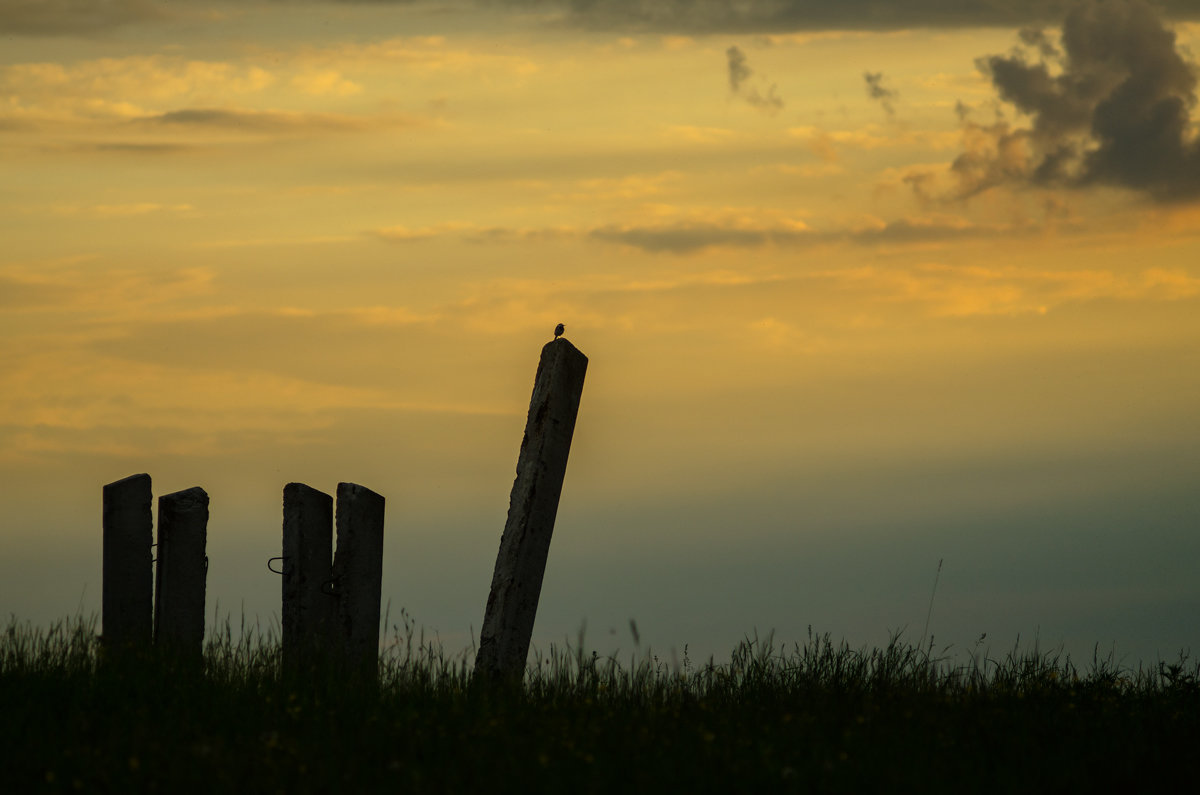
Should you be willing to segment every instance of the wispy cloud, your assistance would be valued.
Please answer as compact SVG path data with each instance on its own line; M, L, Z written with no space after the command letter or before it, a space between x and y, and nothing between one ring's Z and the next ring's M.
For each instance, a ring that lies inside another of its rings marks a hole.
M663 130L663 135L668 138L695 144L716 144L728 142L737 136L734 130L725 128L687 125L668 125Z
M69 63L49 62L19 63L0 67L0 91L8 101L0 105L0 119L15 119L37 126L60 125L97 125L131 120L154 114L157 109L220 97L227 101L245 101L248 96L260 94L277 80L273 73L257 65L218 61L192 60L173 56L140 55L115 58L104 58Z
M916 129L896 129L877 124L868 124L858 129L848 130L825 129L813 126L788 128L788 134L808 141L810 148L824 160L829 161L838 160L838 149L859 150L900 149L906 148L940 150L952 150L960 146L962 140L960 131L943 131Z
M26 136L25 144L41 150L141 154L170 154L244 136L375 131L440 124L429 117L403 113L379 104L357 114L326 110L343 98L365 89L336 69L311 67L300 60L264 68L255 61L196 60L170 55L137 55L64 63L54 61L0 66L0 129L19 135L23 132L70 131L70 138L43 136L35 140ZM264 107L267 96L284 107Z
M533 75L541 69L538 62L531 57L527 49L500 44L484 47L467 45L452 41L443 36L393 36L383 39L359 42L343 42L320 47L306 47L270 53L271 57L285 61L293 66L317 74L327 74L327 70L365 70L401 67L420 74L473 74L490 75L499 73L521 76Z
M76 292L68 285L52 283L32 278L17 278L0 274L0 307L10 310L28 309L59 304Z
M542 242L580 237L583 233L578 229L570 227L531 227L525 228L482 225L463 221L452 221L439 224L419 227L396 225L369 230L366 235L386 242L404 244L443 239L452 239L474 244L495 243Z
M886 269L871 267L824 273L818 277L857 287L890 302L902 301L923 305L931 315L949 317L1024 314L1044 314L1062 305L1105 299L1129 301L1174 301L1194 298L1200 294L1200 280L1183 270L1151 267L1121 273L1103 269L1033 269L1017 265L1003 266L952 265L939 263L928 263L908 268Z
M473 224L465 222L447 222L438 225L418 227L412 227L404 225L394 225L370 230L369 235L385 241L395 243L408 243L424 241L452 235L459 235L478 232L479 227Z
M602 242L615 243L653 253L686 254L717 247L755 248L770 244L794 244L806 238L805 231L785 228L761 228L730 226L708 223L681 224L644 226L621 226L615 225L600 227L589 232L589 238Z
M883 85L884 76L882 72L873 73L868 71L863 76L866 84L868 96L872 99L877 101L889 116L895 116L895 111L893 101L898 98L898 92Z
M599 227L588 232L589 239L628 246L650 253L690 254L713 248L755 248L767 246L810 246L834 244L877 245L914 245L937 244L960 240L1035 234L1041 230L1031 225L979 224L951 216L902 218L888 222L882 221L850 228L814 229L802 223L772 224L737 222L698 221L649 225L612 225Z
M278 132L322 130L331 131L353 131L378 127L379 119L330 113L235 109L227 108L185 108L138 119L140 123L165 126L222 128L250 132ZM409 118L391 120L399 124L412 123Z
M195 209L191 204L176 204L168 205L155 202L135 202L137 203L83 205L71 204L55 205L49 209L54 215L73 216L88 216L107 219L127 218L166 213L181 215L193 213Z
M953 215L912 216L892 220L870 219L852 226L812 228L805 221L778 213L731 209L718 211L690 212L662 206L657 221L628 224L611 223L588 227L517 227L483 226L461 221L421 227L395 226L370 230L369 236L391 243L412 244L438 240L455 240L472 243L532 243L573 240L624 246L652 254L690 255L713 249L730 249L829 245L928 246L963 240L1032 235L1045 231L1034 223L981 224Z
M555 198L563 200L584 202L643 199L653 196L658 196L671 191L673 186L685 177L681 172L669 171L656 174L635 174L618 177L593 178L573 181L569 190L556 193Z
M783 108L785 102L778 96L776 85L767 83L760 79L761 86L751 84L750 82L755 73L750 67L743 51L738 46L730 46L726 51L728 81L731 93L740 97L752 106L773 115Z
M361 93L364 89L362 85L348 79L337 70L330 69L306 71L295 76L291 83L306 93L317 96L329 95L340 96L350 96Z
M204 268L186 267L171 271L144 271L98 266L91 255L82 255L54 260L39 260L6 266L0 276L7 296L10 287L12 294L33 300L22 301L22 307L56 314L55 334L65 337L77 334L84 338L96 337L98 327L115 317L128 320L151 316L158 312L175 315L180 312L180 303L187 304L212 293L215 277L212 271Z
M752 69L748 66L746 56L737 46L730 46L726 51L729 85L732 92L736 93L740 91L742 85L753 73Z
M176 56L155 54L93 59L66 64L53 61L11 64L0 68L0 86L24 102L40 104L51 98L105 98L115 101L136 97L142 102L164 102L190 97L239 95L261 92L276 82L276 75L270 70L254 63L189 59Z

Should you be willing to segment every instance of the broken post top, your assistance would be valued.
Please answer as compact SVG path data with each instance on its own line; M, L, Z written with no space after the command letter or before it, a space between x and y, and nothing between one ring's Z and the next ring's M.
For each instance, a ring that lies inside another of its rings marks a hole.
M588 360L586 356L565 337L557 337L544 345L542 351L542 355L543 359L549 351L559 355L573 355L579 358L585 366Z
M160 506L167 503L177 512L200 510L208 511L209 498L205 490L200 487L193 487L166 495L160 498Z
M103 488L104 492L109 493L127 489L142 488L146 488L148 494L151 481L150 476L146 473L142 473L129 476L107 484Z
M577 411L579 394L589 359L567 339L560 337L545 344L542 349L534 382L534 388L531 404L531 410L542 400L547 399L552 391L568 398L572 404L571 415ZM572 384L579 384L579 389L572 388Z
M565 338L558 338L543 345L535 377L521 458L525 458L527 447L532 441L534 448L541 448L547 444L557 447L562 459L561 466L565 469L567 453L577 414L588 362L588 358ZM555 429L543 428L543 421L550 419ZM519 458L518 474L522 466Z

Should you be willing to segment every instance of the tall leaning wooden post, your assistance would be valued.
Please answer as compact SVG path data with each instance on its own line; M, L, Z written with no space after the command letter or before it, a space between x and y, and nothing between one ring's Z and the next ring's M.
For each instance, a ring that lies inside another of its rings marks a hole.
M337 487L336 520L337 544L333 562L333 591L336 596L336 622L335 642L341 646L342 661L353 671L373 680L378 672L385 498L367 488L353 483L339 483Z
M152 494L151 479L148 474L137 474L103 486L102 640L107 648L149 647L151 642L153 581L152 576Z
M523 676L559 501L588 362L587 357L564 338L549 342L542 348L508 511L483 622L475 668L476 675L493 681L518 682Z
M301 483L290 483L285 486L283 496L282 561L282 663L285 669L294 670L328 652L327 642L331 629L335 602L332 592L321 592L331 577L333 534L333 497Z
M156 646L166 648L183 659L198 662L202 655L207 564L205 551L210 498L203 489L196 487L160 497L154 618Z

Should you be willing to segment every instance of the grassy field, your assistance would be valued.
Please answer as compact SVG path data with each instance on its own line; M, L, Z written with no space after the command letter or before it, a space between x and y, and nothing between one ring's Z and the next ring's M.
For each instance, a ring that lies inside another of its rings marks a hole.
M92 622L75 620L42 630L10 622L0 641L0 791L319 793L400 792L782 792L1145 792L1200 781L1200 667L1186 660L1130 671L1098 658L1082 666L1052 653L1009 654L953 666L924 649L894 641L884 649L855 650L819 634L788 648L754 638L737 646L728 665L664 664L648 651L622 662L556 648L531 662L523 688L495 688L472 682L469 658L449 656L408 629L396 628L377 684L340 680L324 672L291 677L280 672L278 645L254 632L226 627L208 641L202 667L180 666L149 656L117 664L103 660Z

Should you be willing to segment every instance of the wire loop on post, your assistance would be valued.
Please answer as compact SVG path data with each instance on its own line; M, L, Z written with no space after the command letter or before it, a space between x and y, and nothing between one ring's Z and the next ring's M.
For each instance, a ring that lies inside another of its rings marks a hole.
M290 559L290 556L277 556L269 559L267 563L268 570L275 574L284 575L290 574L290 570L285 570L286 566L282 566L279 570L277 570L271 566L274 561L283 561L285 565Z
M338 596L337 590L338 580L341 579L336 577L325 581L320 587L320 593L331 596Z

